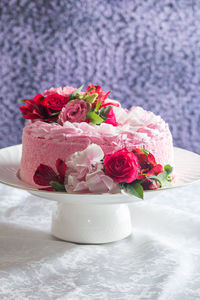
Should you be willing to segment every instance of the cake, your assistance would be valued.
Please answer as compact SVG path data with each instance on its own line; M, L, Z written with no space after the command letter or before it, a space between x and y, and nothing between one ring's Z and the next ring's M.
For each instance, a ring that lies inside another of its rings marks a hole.
M92 145L97 145L102 149L104 156L112 154L124 149L130 152L135 149L142 149L144 155L151 154L155 159L157 165L165 166L174 165L172 136L167 123L160 117L151 112L145 110L141 107L134 106L129 110L122 108L119 102L108 98L109 94L104 92L100 86L90 85L85 92L81 92L81 88L77 89L67 86L64 88L53 88L35 96L34 99L26 99L20 109L24 117L29 120L26 124L23 130L22 143L22 156L20 170L20 179L41 189L41 185L37 183L34 176L38 166L43 165L47 166L57 173L56 161L59 159L66 163L66 169L74 154L82 152ZM142 178L137 177L137 182ZM158 183L159 179L154 181Z

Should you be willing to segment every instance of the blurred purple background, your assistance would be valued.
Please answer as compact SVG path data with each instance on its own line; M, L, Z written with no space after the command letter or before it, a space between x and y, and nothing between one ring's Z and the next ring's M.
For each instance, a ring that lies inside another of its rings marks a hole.
M200 5L200 0L178 0L174 1L158 0L135 1L103 0L78 0L74 1L58 0L47 1L43 0L34 1L26 0L1 0L0 5L2 10L1 23L1 85L0 113L0 147L21 143L21 135L25 120L20 116L18 99L32 98L35 94L51 87L70 85L79 87L83 83L95 83L103 86L104 90L112 90L112 98L120 100L124 107L139 105L160 115L168 122L172 131L175 145L200 153Z

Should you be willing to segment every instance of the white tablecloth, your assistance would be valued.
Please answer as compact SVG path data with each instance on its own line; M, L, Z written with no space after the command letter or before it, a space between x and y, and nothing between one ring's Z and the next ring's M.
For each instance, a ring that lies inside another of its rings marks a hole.
M55 206L55 202L37 198L22 190L18 190L0 184L0 299L21 299L45 299L94 300L98 299L133 300L141 299L180 300L200 299L200 182L185 187L168 190L162 193L156 198L131 205L133 221L133 235L121 241L102 245L81 245L64 242L56 239L50 235L51 214Z

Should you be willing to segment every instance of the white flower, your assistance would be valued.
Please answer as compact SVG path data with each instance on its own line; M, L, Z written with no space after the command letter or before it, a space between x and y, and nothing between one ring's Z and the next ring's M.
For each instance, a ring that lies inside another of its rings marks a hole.
M84 150L80 152L75 153L70 156L69 160L66 161L67 169L65 181L65 185L67 192L72 193L77 192L88 193L86 192L97 193L105 193L109 192L113 193L119 191L118 185L108 176L105 175L102 169L103 165L101 161L104 157L104 153L100 146L95 144L91 144Z

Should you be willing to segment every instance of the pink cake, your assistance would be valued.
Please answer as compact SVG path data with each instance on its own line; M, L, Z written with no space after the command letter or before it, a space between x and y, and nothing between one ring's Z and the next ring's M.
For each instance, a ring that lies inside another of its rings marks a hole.
M38 120L27 123L23 131L23 136L22 143L23 147L20 174L21 179L28 183L34 184L33 177L36 169L41 163L50 166L55 170L55 161L59 158L64 160L75 152L82 151L90 144L94 143L101 146L105 154L111 153L125 147L130 150L137 148L147 149L155 156L157 163L164 165L169 164L173 166L174 162L173 157L173 148L172 137L168 126L162 119L151 112L146 111L140 107L133 107L129 112L120 107L113 107L118 124L117 128L110 124L103 123L99 125L89 124L85 122L79 123L73 123L67 122L62 126L56 123L48 123Z
M129 110L123 109L118 101L108 99L109 92L104 92L100 86L91 85L83 92L73 87L53 88L45 91L42 95L38 94L32 99L26 99L20 109L24 117L29 120L23 130L22 145L22 157L19 175L22 180L37 187L51 191L64 190L69 193L82 192L102 193L106 192L115 193L123 189L141 198L143 197L143 189L156 189L171 181L170 173L174 164L173 153L173 143L171 134L167 123L160 117L139 107L133 107Z

